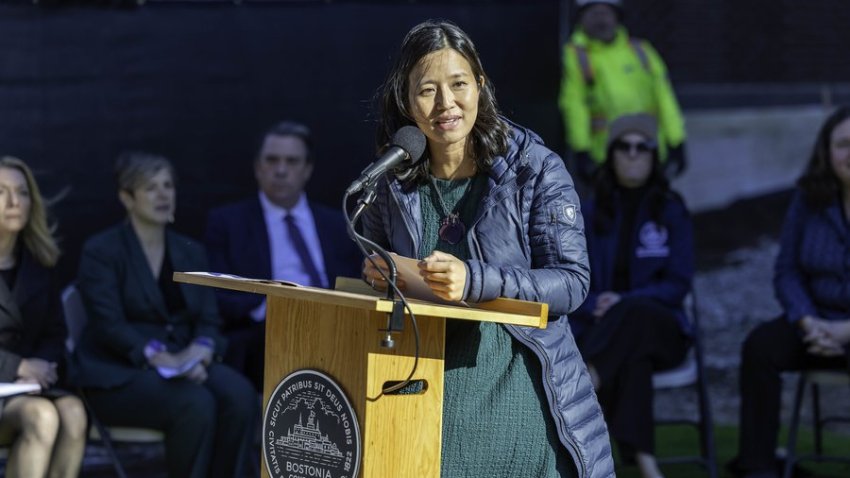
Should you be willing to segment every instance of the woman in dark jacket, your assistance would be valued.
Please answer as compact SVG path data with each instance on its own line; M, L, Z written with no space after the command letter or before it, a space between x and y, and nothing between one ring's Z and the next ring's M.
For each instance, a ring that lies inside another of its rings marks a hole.
M494 94L470 38L453 23L428 21L413 28L404 39L399 57L383 89L383 108L379 144L385 143L398 128L417 125L428 141L423 161L398 172L403 179L387 176L378 183L376 201L363 218L365 236L403 256L419 258L421 273L433 293L444 300L479 302L504 297L549 303L550 321L545 330L478 322L448 321L446 338L442 476L454 477L601 477L614 476L607 434L590 382L565 319L583 300L589 280L582 220L573 184L559 156L544 147L538 136L498 115ZM364 267L364 280L385 291L382 275L368 262Z
M66 331L60 308L58 287L53 270L59 255L59 250L47 222L45 204L31 171L25 163L13 157L3 157L0 161L0 282L0 382L32 382L40 385L42 392L31 395L20 395L0 400L0 434L15 436L5 471L7 477L76 477L79 471L86 440L86 414L80 399L56 388L64 364Z
M847 369L850 358L850 270L847 266L850 255L850 107L841 107L825 121L818 135L814 149L788 210L781 236L780 251L776 261L774 284L777 297L784 311L783 316L760 325L749 334L743 346L740 374L741 403L739 453L735 466L741 471L756 476L776 476L775 450L779 425L781 372L811 368L828 369Z
M247 378L220 362L224 346L213 292L209 288L175 283L172 279L173 271L206 270L206 256L201 245L165 227L173 220L175 205L175 186L172 166L166 159L145 153L129 153L119 158L116 168L120 199L127 212L128 220L89 239L84 246L79 268L78 285L89 318L74 356L72 378L83 388L98 418L107 425L156 428L164 431L168 472L171 478L240 477L247 450L253 442L254 425L259 413L257 396Z
M670 189L658 159L656 122L652 116L640 114L619 117L610 124L607 158L597 175L593 203L586 207L588 251L591 267L591 287L587 299L571 320L578 339L579 347L593 377L611 434L624 455L635 458L643 478L655 478L661 476L654 454L654 430L652 372L673 367L682 362L689 346L689 327L682 309L682 303L691 286L694 267L692 225L689 214L680 197Z

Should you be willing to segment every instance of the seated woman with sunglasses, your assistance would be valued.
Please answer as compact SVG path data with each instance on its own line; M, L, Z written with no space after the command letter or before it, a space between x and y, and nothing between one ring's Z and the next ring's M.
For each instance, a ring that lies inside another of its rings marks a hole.
M671 190L660 166L656 144L657 126L653 117L642 114L619 117L612 122L606 160L597 174L593 199L585 208L586 232L591 269L591 287L586 302L569 318L580 349L589 369L613 439L619 444L621 456L634 457L644 478L662 477L654 456L654 435L652 374L656 371L671 368L682 362L689 347L689 328L682 309L682 302L689 290L694 269L692 227L690 216L680 196Z

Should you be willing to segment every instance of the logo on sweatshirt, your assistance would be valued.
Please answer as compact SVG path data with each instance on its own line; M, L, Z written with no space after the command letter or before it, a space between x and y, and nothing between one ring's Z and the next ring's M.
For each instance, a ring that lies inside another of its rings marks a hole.
M269 477L276 478L298 476L328 478L355 478L359 472L362 444L357 418L349 401L338 384L329 376L315 370L299 370L284 378L278 385L270 397L263 418L263 454Z
M668 245L668 233L665 227L652 221L648 221L641 226L639 233L639 244L636 250L636 256L639 258L648 258L667 257L670 253Z

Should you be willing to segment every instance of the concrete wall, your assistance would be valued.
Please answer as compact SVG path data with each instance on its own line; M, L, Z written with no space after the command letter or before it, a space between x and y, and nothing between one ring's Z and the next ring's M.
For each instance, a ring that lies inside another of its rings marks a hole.
M696 110L686 112L686 124L688 133L687 150L690 165L685 174L673 182L673 186L684 196L691 210L697 212L723 208L739 199L749 198L790 188L801 173L811 154L817 132L830 109L819 105L752 109Z

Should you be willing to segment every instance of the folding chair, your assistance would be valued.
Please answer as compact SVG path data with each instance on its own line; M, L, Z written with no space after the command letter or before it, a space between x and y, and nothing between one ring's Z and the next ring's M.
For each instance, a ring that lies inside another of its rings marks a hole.
M116 473L119 478L127 478L126 473L114 448L114 443L151 444L163 443L165 436L163 432L155 429L128 427L106 427L97 418L90 406L83 390L77 390L88 412L91 425L89 439L101 442L105 448ZM69 354L73 353L75 347L78 342L87 321L87 315L80 295L73 283L64 289L61 296L66 325L68 330L68 338L65 344Z
M653 388L657 390L690 387L695 387L698 400L698 418L668 419L656 420L656 425L690 425L696 427L700 441L700 455L665 457L657 459L660 464L696 463L702 466L707 470L709 478L714 478L718 476L714 438L713 423L705 376L701 333L695 296L692 291L685 299L685 311L693 327L693 345L682 364L672 369L653 374Z
M839 416L833 415L822 417L820 406L820 385L829 385L850 387L850 373L838 370L809 370L801 372L797 387L789 432L783 478L791 478L793 474L793 468L796 463L806 460L821 462L837 462L850 463L850 453L846 456L824 455L822 435L823 427L828 423L850 423L850 416ZM802 455L796 455L796 449L802 403L807 385L811 386L812 396L814 441L814 453Z

